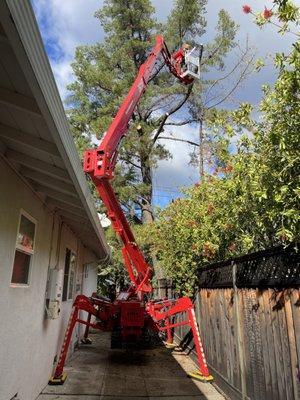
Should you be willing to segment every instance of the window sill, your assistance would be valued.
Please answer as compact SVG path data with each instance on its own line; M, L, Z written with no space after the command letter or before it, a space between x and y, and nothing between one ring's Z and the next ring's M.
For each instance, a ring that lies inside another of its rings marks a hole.
M10 285L11 288L29 288L30 286L30 284L24 284L26 283L22 284L12 283Z

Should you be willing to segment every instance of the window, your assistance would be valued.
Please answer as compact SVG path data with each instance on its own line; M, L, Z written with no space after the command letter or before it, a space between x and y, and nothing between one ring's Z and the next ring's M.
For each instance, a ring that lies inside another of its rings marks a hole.
M12 284L27 285L29 284L29 277L30 269L34 252L35 234L36 224L33 220L29 215L22 211L20 217L20 219L17 237L15 253L13 267L13 271L11 281Z
M75 253L70 250L71 249L66 248L65 264L64 275L63 294L62 299L64 301L69 300L73 298L73 294L75 281L76 261L76 257Z

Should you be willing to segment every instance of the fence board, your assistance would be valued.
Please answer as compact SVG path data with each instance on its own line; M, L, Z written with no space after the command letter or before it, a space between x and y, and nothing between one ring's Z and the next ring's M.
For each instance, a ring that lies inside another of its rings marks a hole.
M291 293L290 299L289 297L285 303L285 312L287 328L287 331L289 346L291 365L291 372L292 370L291 376L293 384L293 394L295 400L299 400L300 398L299 393L300 395L300 382L298 374L297 351L294 326L293 320L292 309L291 298L293 297Z
M209 321L210 338L212 353L212 365L216 365L218 369L219 368L218 361L219 356L218 352L216 335L217 335L216 323L215 319L218 318L211 318L212 315L214 315L212 302L214 301L214 296L213 291L209 291L209 295L207 298L207 307L208 311Z
M267 331L268 323L266 315L267 312L264 306L264 298L265 292L268 292L268 288L267 290L261 291L257 294L257 299L259 306L259 316L261 335L262 351L263 361L263 365L265 381L265 393L266 399L274 399L272 387L272 381L271 370L269 361L270 355L269 349L268 336Z
M242 294L241 291L235 288L234 298L233 300L234 304L234 308L232 311L235 337L234 338L234 343L236 354L236 366L237 380L233 385L242 392L245 392L245 381L244 377L245 365L244 355L245 351L244 346L244 341L242 329L243 323L243 317L240 312L241 302L241 298Z
M291 296L292 314L294 329L297 354L297 378L298 386L297 384L298 394L299 399L300 397L300 386L299 382L300 378L300 365L299 367L300 359L300 293L299 289L292 291Z
M260 397L265 391L265 375L263 355L261 327L260 322L260 314L258 297L259 293L257 290L252 290L251 292L253 303L253 313L252 311L253 319L253 323L255 327L254 331L255 333L255 353L254 357L255 361L254 366L255 364L255 380L254 384L257 390L256 393L256 399L260 399Z
M273 338L272 321L272 312L270 304L271 302L272 290L268 289L263 294L263 300L265 312L266 328L265 332L266 334L267 342L269 353L269 357L267 361L264 361L269 364L270 370L272 390L272 398L275 400L280 400L279 395L277 376L276 364L275 362L276 352Z
M240 380L239 369L239 365L237 345L237 334L235 325L234 312L234 293L233 289L229 289L228 315L229 334L230 344L230 349L232 356L232 378L231 380L236 388L241 389Z
M200 311L201 317L200 326L201 328L203 345L207 359L208 363L212 364L213 358L212 360L212 355L211 338L209 337L211 329L209 325L210 321L210 317L208 311L207 290L204 290L203 294L199 292Z
M247 394L251 399L255 399L255 365L253 365L253 361L255 341L254 333L253 329L252 312L252 306L253 306L250 294L250 291L244 290L243 289L244 319L244 326L245 348L246 375Z
M231 329L231 320L230 309L232 308L231 299L231 289L225 289L224 294L224 314L225 318L224 318L226 330L226 334L224 338L225 340L225 344L224 348L226 349L228 356L227 371L227 375L229 382L234 382L234 349L232 337L234 333Z
M293 392L293 384L292 375L291 370L292 372L291 365L289 343L286 320L284 303L285 303L286 290L281 292L281 293L277 311L280 329L279 328L279 333L281 341L281 347L283 363L283 371L282 371L284 378L285 384L285 388L286 396L287 400L293 400L294 397Z
M225 290L220 292L215 292L216 298L216 307L218 315L218 338L220 345L220 363L223 377L227 380L228 380L228 371L229 367L228 364L229 360L228 349L226 349L226 336L227 332L226 331L225 320L224 297L223 299L224 295Z
M211 318L211 322L212 328L211 332L212 334L212 345L215 350L214 353L214 360L213 365L216 365L217 369L222 372L223 372L223 370L221 364L220 343L218 324L219 323L218 318L219 318L218 313L215 306L216 301L215 291L211 291L208 304L209 304L209 314L210 316L214 315L214 318Z
M285 400L286 398L285 381L283 371L283 357L281 348L280 331L281 328L279 322L278 310L276 309L277 303L277 299L278 293L274 292L271 298L271 304L272 325L273 337L275 349L275 355L277 374L278 389L279 395L280 400Z

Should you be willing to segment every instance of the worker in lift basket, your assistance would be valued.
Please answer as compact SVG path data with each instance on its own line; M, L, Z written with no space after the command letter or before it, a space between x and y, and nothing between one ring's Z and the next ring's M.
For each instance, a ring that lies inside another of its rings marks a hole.
M185 61L185 55L188 51L190 49L190 45L186 43L184 43L180 49L172 55L172 59L174 63L174 65L177 71L184 72L186 68Z

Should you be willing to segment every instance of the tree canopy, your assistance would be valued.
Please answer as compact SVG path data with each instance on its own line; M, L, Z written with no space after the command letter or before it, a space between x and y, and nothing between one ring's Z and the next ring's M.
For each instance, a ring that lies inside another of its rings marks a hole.
M94 14L105 31L105 42L87 46L81 46L77 48L72 66L76 80L67 87L71 93L69 100L71 104L69 115L75 138L80 148L86 148L95 142L95 138L101 139L117 111L122 100L129 90L140 66L145 60L155 42L155 34L163 34L171 51L177 49L185 41L195 44L200 42L206 26L205 12L206 0L176 0L166 23L158 23L154 15L154 10L150 0L105 0L103 7ZM115 181L114 186L126 212L141 222L153 220L152 199L152 176L159 160L171 158L171 154L159 140L162 132L167 129L168 124L177 124L171 118L185 106L185 112L191 116L184 123L194 120L191 109L188 105L192 92L192 86L186 87L178 82L165 68L161 68L162 64L158 64L157 71L134 113L127 136L123 141L120 150L120 160L118 166L118 177ZM207 44L202 67L208 70L213 67L222 67L225 57L235 45L234 40L237 26L226 11L222 10L219 14L215 37L212 42ZM202 89L199 83L195 89L197 93Z

